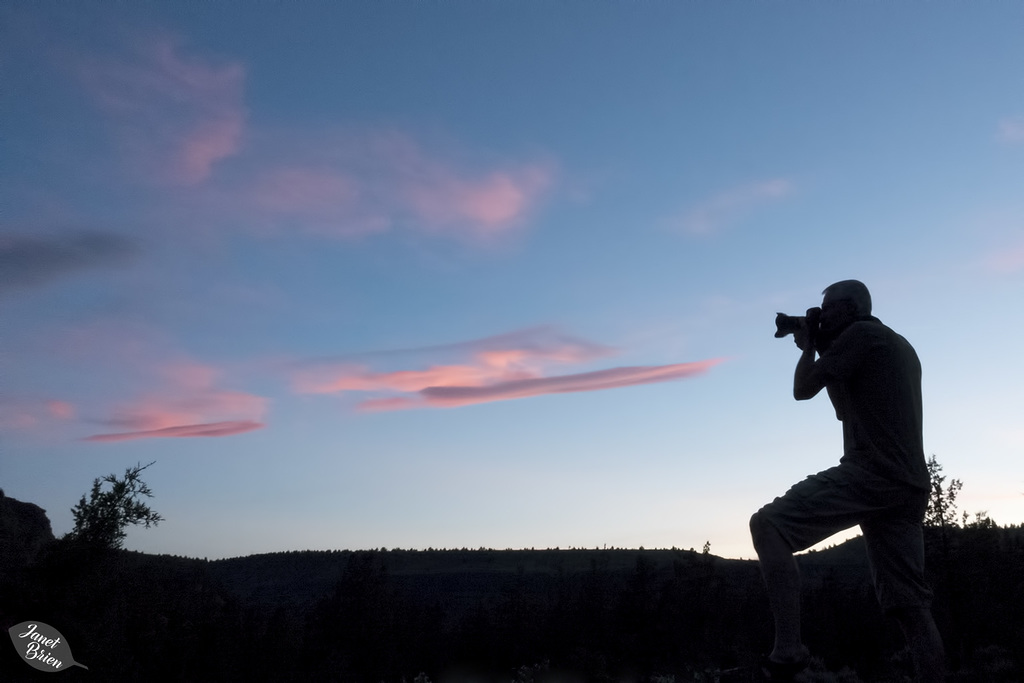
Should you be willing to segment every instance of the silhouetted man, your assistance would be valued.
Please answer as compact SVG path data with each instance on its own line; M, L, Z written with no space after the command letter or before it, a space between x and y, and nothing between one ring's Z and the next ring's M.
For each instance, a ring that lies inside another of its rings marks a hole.
M944 654L941 639L930 612L931 592L923 580L924 558L922 524L929 493L929 478L923 449L922 426L921 365L912 345L871 315L871 299L867 288L857 280L846 280L827 287L820 310L808 310L807 325L795 334L797 346L803 351L794 374L794 398L807 401L825 388L843 425L844 453L838 465L806 478L751 516L750 526L775 622L775 644L763 667L769 680L791 680L806 664L809 653L800 636L800 575L793 555L844 529L861 525L876 595L883 609L898 620L905 634L921 680L929 683L944 679Z

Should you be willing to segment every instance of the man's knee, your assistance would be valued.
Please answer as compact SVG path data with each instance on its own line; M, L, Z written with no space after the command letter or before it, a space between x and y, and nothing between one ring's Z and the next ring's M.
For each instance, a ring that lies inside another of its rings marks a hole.
M779 536L778 532L760 509L752 515L749 522L749 526L752 540L755 549L759 549Z
M763 509L752 515L749 523L752 541L755 550L760 558L789 556L794 552L789 541Z
M761 512L757 511L750 517L749 524L750 534L755 546L757 545L759 538L762 534L762 528L763 522Z

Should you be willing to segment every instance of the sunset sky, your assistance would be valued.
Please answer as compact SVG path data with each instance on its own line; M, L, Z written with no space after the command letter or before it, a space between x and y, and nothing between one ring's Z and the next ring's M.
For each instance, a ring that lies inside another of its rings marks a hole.
M872 290L876 315L915 345L924 367L925 446L962 485L960 508L1011 525L1024 517L1024 70L1024 4L1005 2L512 2L63 3L16 0L0 6L0 488L46 509L58 536L72 529L71 508L96 477L155 461L145 473L161 525L128 533L131 550L215 558L284 550L356 548L702 547L726 557L754 557L746 526L751 513L806 475L835 464L841 454L841 427L825 395L799 403L791 395L797 348L773 337L776 311L803 314L835 280L859 278Z

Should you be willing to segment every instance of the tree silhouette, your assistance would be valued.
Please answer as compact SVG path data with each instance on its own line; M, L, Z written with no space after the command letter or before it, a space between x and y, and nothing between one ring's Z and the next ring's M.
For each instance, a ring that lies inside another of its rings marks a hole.
M164 519L141 501L140 497L152 497L152 492L140 476L142 471L155 463L151 462L145 466L138 465L126 469L124 477L119 479L113 473L94 480L88 502L84 494L72 511L75 525L66 538L90 545L115 549L121 548L126 534L125 528L129 525L143 524L146 529Z
M934 454L927 460L927 466L930 478L930 494L924 521L925 526L937 527L944 530L950 527L956 527L956 499L963 483L958 479L952 479L947 487L943 487L946 477L941 474L943 468Z

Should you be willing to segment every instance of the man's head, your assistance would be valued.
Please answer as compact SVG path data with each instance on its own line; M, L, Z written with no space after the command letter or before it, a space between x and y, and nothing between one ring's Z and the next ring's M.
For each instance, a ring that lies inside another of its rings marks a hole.
M853 304L855 315L859 318L870 317L872 306L870 293L864 284L856 280L844 280L831 285L823 291L823 307L831 302L848 301Z
M870 317L872 307L870 293L864 284L856 280L844 280L831 285L823 291L823 300L821 308L821 331L828 337L834 338L840 332L852 323Z

